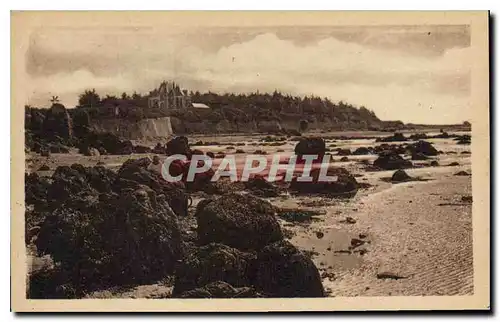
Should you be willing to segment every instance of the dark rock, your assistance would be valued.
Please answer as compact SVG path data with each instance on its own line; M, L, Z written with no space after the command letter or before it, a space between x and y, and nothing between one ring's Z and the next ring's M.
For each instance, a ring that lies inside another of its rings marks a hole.
M319 272L312 260L287 241L279 241L263 248L257 255L255 283L254 284L258 290L270 297L284 297L288 298L299 297L323 297L325 294Z
M124 191L121 195L89 193L84 201L74 194L62 205L54 210L42 223L35 243L39 255L49 254L71 278L71 282L78 295L97 289L107 288L114 285L152 282L173 273L175 264L181 256L181 239L177 219L165 199L146 186L142 186L141 189Z
M412 153L412 160L427 160L428 158L427 156L421 153Z
M408 139L401 133L394 133L393 136L386 137L382 138L378 138L377 137L376 142L392 142L407 141Z
M381 169L388 170L392 170L410 168L413 166L411 162L411 161L403 159L399 154L393 153L387 153L379 156L379 158L374 161L374 166L375 166Z
M225 282L237 287L247 286L251 285L251 275L252 263L257 258L255 254L243 252L237 249L222 244L212 243L207 245L190 249L186 255L176 268L175 283L173 291L173 297L177 296L187 291L202 287L214 282L221 281Z
M409 139L412 140L416 141L419 140L423 140L428 138L427 134L423 133L418 133L410 135Z
M430 162L430 166L435 167L439 166L439 165L438 161L434 160Z
M141 154L151 153L152 151L152 149L148 147L144 146L138 145L134 147L133 148L134 153Z
M35 209L43 209L47 206L47 202L48 190L51 185L49 178L39 176L36 172L29 174L25 173L25 201L26 205L34 205Z
M427 156L434 156L438 155L438 151L436 150L432 144L426 141L418 141L417 143L411 144L407 147L412 153L413 154L419 153L424 155Z
M55 103L46 113L45 118L43 122L43 133L42 137L49 140L54 140L57 136L62 138L66 140L71 140L73 136L72 120L68 112L65 107L61 104Z
M241 154L245 153L245 151L241 149L238 149L234 152L237 154Z
M41 149L40 151L40 155L44 157L50 157L50 151L47 149Z
M471 196L462 196L461 201L464 202L468 203L472 203L473 199L473 197Z
M369 148L365 147L359 147L351 154L356 155L367 155L372 154L372 152Z
M341 162L345 162L349 161L349 158L345 156L341 158L340 161Z
M404 170L397 170L393 175L391 178L391 181L394 182L404 182L413 180L413 178L408 175Z
M184 136L178 136L167 142L166 147L166 154L170 156L173 155L177 154L186 156L189 160L191 158L192 152L189 146L189 144L188 139Z
M251 178L245 182L245 188L251 191L255 195L259 197L277 197L279 194L279 188L273 184L269 182L264 178L259 176L256 176Z
M459 163L457 162L452 162L447 166L459 166Z
M152 153L157 154L163 155L166 154L166 149L161 143L157 143L154 148L153 147Z
M297 156L310 155L317 155L321 157L326 153L326 146L325 141L321 138L316 137L312 138L301 138L295 147L294 151Z
M358 184L354 176L352 176L345 168L330 168L326 171L328 176L337 176L337 181L331 181L323 182L319 180L320 169L315 169L311 170L310 175L313 180L309 182L298 181L297 177L293 178L290 184L290 189L298 193L313 193L326 194L332 197L342 197L349 198L354 196L357 192L358 188Z
M454 174L456 176L471 176L471 174L465 171L460 171Z
M206 200L198 205L195 216L196 216L198 225L198 237L201 244L205 244L213 242L219 242L240 249L259 249L270 243L283 239L282 233L278 222L275 216L275 209L271 204L264 200L248 195L228 194L215 199Z
M209 151L205 153L207 154L206 155L211 158L214 159L215 158L215 154L213 152Z
M324 233L319 231L317 233L316 231L316 236L318 239L322 239L324 237Z
M148 158L143 158L141 159L130 159L126 161L118 171L118 176L113 188L117 193L125 189L131 189L130 185L132 182L134 188L136 188L138 184L146 185L152 189L158 194L164 194L170 206L177 216L187 216L188 212L189 198L185 191L185 187L179 185L179 184L168 182L159 174L153 171L147 170L152 161Z

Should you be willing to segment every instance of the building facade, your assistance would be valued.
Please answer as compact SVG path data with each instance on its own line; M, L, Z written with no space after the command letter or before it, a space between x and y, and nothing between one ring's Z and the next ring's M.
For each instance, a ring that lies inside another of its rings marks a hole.
M191 100L186 90L181 90L179 86L173 82L167 82L165 81L160 84L159 88L151 92L149 96L148 103L149 108L170 109L183 109L191 106Z

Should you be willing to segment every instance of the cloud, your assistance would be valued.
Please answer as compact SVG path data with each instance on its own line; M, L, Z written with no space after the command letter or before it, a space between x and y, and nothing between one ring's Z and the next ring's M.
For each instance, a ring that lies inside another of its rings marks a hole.
M145 30L134 32L120 29L106 33L83 32L55 34L45 31L34 36L27 54L27 72L29 80L29 101L40 101L45 94L59 95L67 105L73 105L76 101L77 94L87 88L94 88L101 93L116 93L136 91L144 93L150 90L162 79L175 79L187 89L205 91L229 92L272 91L276 89L292 94L303 95L316 94L336 101L341 100L373 109L381 119L400 119L407 122L444 123L462 122L470 112L470 75L471 57L469 47L458 47L444 48L441 54L419 55L409 53L396 45L403 32L381 33L383 42L388 42L394 34L391 47L373 46L373 33L368 40L360 36L358 41L347 41L334 37L324 37L314 42L304 45L290 39L283 39L270 32L258 34L238 43L232 34L230 43L211 51L179 35L166 34L157 30ZM75 36L80 40L75 43Z

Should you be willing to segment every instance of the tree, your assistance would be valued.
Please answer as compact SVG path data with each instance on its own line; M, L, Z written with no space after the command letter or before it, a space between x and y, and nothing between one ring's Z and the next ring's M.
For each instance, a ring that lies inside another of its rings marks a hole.
M58 96L52 96L51 100L49 101L53 104L52 105L59 103L59 101L60 101Z
M79 95L79 106L84 107L96 107L100 104L101 100L99 95L96 93L95 89L91 89L93 90L85 90L85 92Z

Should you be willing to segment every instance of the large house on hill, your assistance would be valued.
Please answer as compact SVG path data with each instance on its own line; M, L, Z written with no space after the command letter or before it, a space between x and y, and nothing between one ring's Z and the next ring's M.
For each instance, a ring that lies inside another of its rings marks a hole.
M173 109L183 109L192 106L191 99L186 90L181 90L179 86L173 82L169 82L163 81L158 88L150 92L148 100L148 108Z

